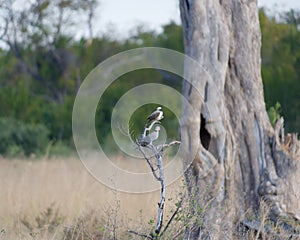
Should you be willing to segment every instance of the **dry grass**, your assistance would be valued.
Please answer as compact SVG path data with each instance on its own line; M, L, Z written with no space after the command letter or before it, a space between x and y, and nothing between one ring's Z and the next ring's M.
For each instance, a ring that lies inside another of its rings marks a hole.
M116 192L104 186L91 176L78 159L73 158L71 159L56 159L35 161L18 159L14 160L10 160L0 159L0 232L0 239L59 239L64 233L68 232L66 239L75 239L78 229L82 228L91 228L96 224L96 229L105 233L107 226L117 227L118 234L122 234L128 228L133 228L139 225L139 228L146 227L149 219L155 218L159 196L159 192L143 194L132 194ZM167 189L169 196L174 198L178 184L175 184ZM167 202L166 211L169 211L174 205ZM116 162L127 160L116 158ZM103 236L95 239L107 239ZM48 226L45 231L43 224ZM116 214L119 222L116 224ZM77 226L77 230L73 228L75 224ZM80 239L84 239L82 234ZM56 229L50 229L49 224L52 228Z
M149 233L155 224L157 211L157 203L160 197L160 191L144 194L132 194L113 191L99 182L89 174L78 158L70 158L68 159L34 160L25 160L19 159L11 160L0 159L0 240L33 239L83 240L116 239L140 239L139 237L125 233L130 229L142 233ZM247 229L243 225L236 233L237 239L268 239L269 232L273 232L275 236L286 236L286 240L291 236L284 232L282 226L273 225L268 219L269 210L262 203L259 216L248 223L255 230ZM189 207L185 206L184 211L175 217L164 239L173 239L181 236L187 224L193 223L193 218L189 214ZM175 209L174 203L178 200L179 194L182 190L180 179L172 185L167 188L167 199L173 198L165 203L165 222L172 215L170 211ZM125 158L116 157L113 162L123 169L147 171L147 164L142 162L137 163ZM202 213L204 216L205 208Z

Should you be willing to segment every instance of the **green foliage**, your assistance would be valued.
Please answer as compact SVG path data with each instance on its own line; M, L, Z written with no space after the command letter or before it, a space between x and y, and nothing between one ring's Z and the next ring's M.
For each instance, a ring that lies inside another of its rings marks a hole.
M90 43L83 38L76 42L70 35L64 35L60 32L47 46L46 38L51 36L53 28L49 25L41 26L34 25L35 33L27 32L28 27L24 26L24 38L19 41L27 40L18 45L18 53L14 48L6 49L0 49L0 117L17 119L23 125L43 125L49 130L47 143L54 142L49 149L49 155L68 154L68 146L72 146L72 112L73 104L77 90L87 74L102 61L118 52L137 47L148 46L156 46L172 48L183 52L182 33L182 27L172 22L163 27L163 32L159 34L140 26L131 37L123 42L112 39L106 36L92 39ZM95 122L98 139L103 148L109 153L118 150L112 137L110 123L112 110L121 96L132 88L144 83L160 83L168 85L180 91L181 87L181 79L175 75L154 69L145 69L131 72L122 76L109 87L101 98L97 109ZM178 122L174 115L167 109L165 109L165 116L169 119L166 128L169 138L177 136ZM25 151L19 143L6 148L5 152L9 152L13 155L23 154L27 155L36 150L30 149ZM142 130L143 124L135 113L130 124L135 127L134 132L138 135ZM49 1L44 1L34 9L39 13L46 13L53 8ZM138 110L139 114L145 117L156 108L156 104L145 106ZM65 5L54 7L71 8L71 4L67 1ZM1 138L5 136L0 133Z
M48 20L46 25L38 25L33 21L30 26L23 23L22 37L12 48L0 49L0 117L17 119L20 124L26 126L44 126L48 129L47 140L53 143L49 151L55 155L61 153L66 154L70 145L72 149L72 109L77 90L87 74L102 61L109 57L122 51L138 47L150 46L170 48L178 51L183 52L183 42L182 27L173 22L165 25L161 33L150 30L140 25L127 40L121 41L113 39L107 35L89 40L84 39L76 40L71 34L67 35L60 32L55 35L55 28ZM285 117L286 129L290 131L300 131L300 93L299 89L300 67L300 50L299 11L293 10L282 14L281 19L269 16L261 9L259 13L262 35L262 73L266 103L272 125L281 113ZM122 76L106 89L99 102L96 114L95 124L99 142L107 152L114 152L118 149L111 135L111 114L115 105L122 95L136 86L147 83L158 83L167 85L181 92L181 78L170 73L153 69L145 69L131 72ZM133 138L140 134L143 128L145 118L159 105L154 103L142 106L134 112L130 120L131 133ZM0 137L3 141L2 146L8 142L12 145L3 147L1 154L8 154L14 156L20 154L28 155L37 151L31 147L24 149L24 145L11 140L12 133L5 139L4 134L0 131ZM178 139L178 121L173 113L163 105L166 121L161 122L166 129L168 139ZM73 12L81 8L68 1L63 1L60 6L48 1L43 1L34 9L38 13L47 13L51 10L55 11L60 8L69 9ZM28 21L35 15L30 15L24 20ZM282 108L277 106L277 102L281 104ZM35 30L27 31L30 27ZM85 4L84 0L78 2Z
M176 81L170 82L172 81L166 82L160 72L155 69L144 69L142 70L138 70L125 74L118 79L106 89L99 102L96 113L95 125L99 142L107 153L117 151L118 149L111 134L111 115L115 105L124 94L131 89L142 84L151 83L162 83L169 85L173 84L174 89L179 88L180 84ZM132 115L129 123L131 136L135 140L142 132L148 115L154 111L157 107L158 103L144 105L137 109ZM165 118L168 119L167 124L162 123L166 129L168 139L178 139L178 121L173 113L167 108L163 106ZM174 105L176 102L166 94L165 100ZM180 104L172 107L182 110ZM126 109L122 110L126 112Z
M276 102L280 102L282 109L282 114L285 118L285 126L288 131L299 132L300 130L300 94L299 90L300 68L300 32L299 30L300 12L295 10L290 11L282 14L282 18L278 20L274 17L268 17L262 8L260 11L260 20L262 35L262 74L264 86L264 90L267 107L275 106Z
M51 157L55 157L60 156L67 157L71 156L74 150L73 151L73 147L69 146L67 143L60 141L58 141L53 144L54 145L49 144L48 147L49 147L49 151L48 155L51 159Z
M26 156L30 156L30 154L38 154L44 152L46 145L48 141L47 134L48 136L48 131L46 127L41 124L25 124L12 118L0 118L0 154L6 156L14 156L22 154Z
M282 109L281 108L281 104L278 102L277 101L275 105L270 107L267 112L268 112L268 115L271 123L274 128L276 122L281 116Z
M163 33L158 36L158 42L161 47L163 47L179 51L180 52L184 52L183 43L183 32L182 27L178 25L174 22L172 22L164 26L163 31Z

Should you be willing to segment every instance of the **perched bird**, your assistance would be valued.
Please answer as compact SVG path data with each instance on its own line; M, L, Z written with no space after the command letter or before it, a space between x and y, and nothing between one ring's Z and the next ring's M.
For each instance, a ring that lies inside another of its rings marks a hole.
M160 127L158 126L156 126L154 132L153 132L149 134L144 138L140 141L141 146L145 147L146 146L150 144L152 144L152 142L158 139L159 135Z
M160 121L163 117L163 112L161 110L162 108L161 107L157 107L157 108L154 112L149 115L147 119L148 121L148 123L154 121Z

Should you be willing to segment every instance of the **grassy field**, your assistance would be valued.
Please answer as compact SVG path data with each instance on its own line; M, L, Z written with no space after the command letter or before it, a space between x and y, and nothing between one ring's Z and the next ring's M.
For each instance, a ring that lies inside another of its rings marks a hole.
M77 158L67 159L36 160L10 159L0 159L0 239L104 239L113 238L112 234L125 235L128 229L140 230L144 231L149 228L149 221L155 218L157 211L157 203L159 199L159 192L143 194L132 194L117 192L106 187L93 178ZM167 195L175 199L179 183L178 182L167 188ZM166 213L175 207L173 203L167 200L165 208ZM114 162L123 162L128 160L116 157Z

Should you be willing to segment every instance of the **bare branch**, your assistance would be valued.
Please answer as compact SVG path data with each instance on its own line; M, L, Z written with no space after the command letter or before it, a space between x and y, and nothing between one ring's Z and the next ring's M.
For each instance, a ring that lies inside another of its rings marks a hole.
M155 170L150 160L151 159L147 157L144 151L140 145L138 145L139 150L140 150L148 164L155 178L159 181L160 181L160 177L156 174L156 170L158 169Z
M166 231L172 222L175 217L178 213L182 205L183 199L184 199L184 195L183 195L179 202L178 201L176 209L168 221L165 227L161 233L160 236L161 238Z
M147 127L145 125L144 131L142 137L145 138L146 134L146 132L151 130L154 125L154 124L159 123L161 123L159 121L155 120L149 125L151 126Z
M161 147L163 148L170 147L177 144L181 144L181 142L176 140L174 141L173 141L167 144L163 144ZM159 145L158 147L160 147Z
M156 158L159 172L159 176L158 176L153 167L149 159L146 155L141 146L138 144L139 149L142 153L147 162L150 167L155 178L160 182L161 186L161 196L160 201L158 204L158 212L157 223L155 228L155 232L151 234L152 238L150 239L156 239L156 236L158 236L162 227L163 219L164 206L166 193L166 189L165 182L163 166L162 161L162 157L160 153L154 145L150 144L147 147L152 150Z
M158 205L158 216L157 223L155 229L155 233L158 235L160 232L162 226L163 220L163 215L165 199L166 191L165 180L161 154L159 154L156 148L152 145L153 149L154 152L157 159L157 163L159 171L159 175L161 186L161 197L160 201Z
M151 141L148 144L142 147L142 140L145 140L147 131L151 130L155 123L159 123L159 120L153 120L148 128L145 124L144 130L141 141L137 140L137 144L140 151L143 155L149 166L156 180L160 182L161 188L161 196L160 201L158 204L158 209L157 222L155 227L155 231L149 236L145 234L141 234L134 231L128 231L131 233L150 239L156 239L160 236L160 232L162 228L163 220L164 207L166 195L166 188L164 174L163 164L162 157L162 153L164 148L182 143L179 141L173 141L168 144L163 144L158 146L154 146L151 142L157 139L158 135L154 138L149 140ZM148 158L145 152L144 153L143 147L146 147L152 150L157 161L157 165L158 169L154 168L151 162L149 156ZM176 211L168 222L161 235L165 232L178 212L181 205L182 199L180 203L177 207ZM157 174L156 170L160 173Z
M87 5L88 15L87 23L89 32L89 39L93 40L93 28L92 23L94 18L96 7L97 9L98 2L94 0L89 0L91 1L87 1Z
M52 45L53 44L58 40L60 35L61 35L61 30L63 21L63 17L64 15L65 9L61 7L61 8L58 9L58 14L56 26L56 30L53 37L53 41Z
M5 19L5 26L3 31L1 35L0 34L0 39L5 41L4 38L7 34L8 28L9 23L7 19Z
M141 233L139 233L133 230L128 230L129 233L137 235L141 237L146 237L144 238L149 239L153 240L154 238L149 235Z
M167 144L158 145L157 148L158 149L160 149L160 152L163 152L164 148L167 148L172 146L181 144L181 142L176 140L174 141L173 141Z

